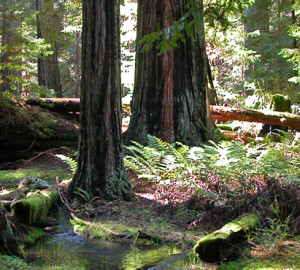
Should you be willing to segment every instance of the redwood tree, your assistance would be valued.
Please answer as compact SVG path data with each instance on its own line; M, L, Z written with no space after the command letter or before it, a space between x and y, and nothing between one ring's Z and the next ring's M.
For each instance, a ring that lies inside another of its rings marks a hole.
M157 24L162 29L171 31L165 31L170 37L174 34L170 26L184 17L189 11L187 4L190 0L166 0L150 1L138 0L137 46L135 82L132 104L132 115L126 137L126 144L133 140L145 143L148 134L154 135L168 142L180 141L187 144L197 145L211 138L208 126L208 114L205 82L206 84L207 64L203 20L203 1L196 0L197 8L184 23L189 24L197 15L202 21L200 26L191 26L192 35L185 30L186 24L182 31L183 39L177 43L177 47L171 49L160 55L156 49L160 39L155 43L149 51L145 52L140 41L143 37L157 31ZM182 23L177 25L182 28Z
M83 2L82 61L81 102L81 110L78 169L72 182L71 188L79 187L85 190L93 196L99 196L106 199L128 199L131 194L131 189L124 172L122 147L121 138L121 93L120 70L120 33L119 10L120 0L88 0Z
M36 10L38 11L37 18L37 34L38 38L43 38L47 43L51 45L52 54L47 56L43 56L38 59L38 75L39 85L47 87L49 89L54 89L55 93L57 97L62 97L62 88L60 74L59 70L58 55L58 47L59 27L60 29L59 22L60 20L58 15L54 8L54 4L53 0L36 0Z

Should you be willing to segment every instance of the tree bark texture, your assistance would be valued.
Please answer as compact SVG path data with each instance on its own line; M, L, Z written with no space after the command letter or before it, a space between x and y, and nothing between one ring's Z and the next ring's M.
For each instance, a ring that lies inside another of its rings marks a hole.
M177 48L171 49L159 56L156 48L157 42L149 52L143 51L143 45L138 43L144 36L157 30L157 23L161 29L166 29L175 21L179 20L187 11L186 4L190 1L186 0L177 0L173 1L169 0L148 1L138 0L137 44L135 83L132 104L132 114L130 123L126 138L126 143L130 143L131 139L137 141L144 143L147 141L147 134L155 135L169 142L180 141L187 144L197 145L210 138L207 126L207 114L206 93L205 82L207 73L207 69L204 32L204 26L198 34L193 28L196 41L194 42L185 34L186 42L180 42ZM203 5L202 1L199 1L201 15Z
M81 110L78 169L71 184L71 189L79 187L85 190L93 196L99 196L106 199L128 199L130 194L130 186L124 173L123 152L121 138L121 100L120 65L120 49L119 0L89 0L83 2L83 30L82 38L83 42L82 51L83 58L82 63L81 98Z
M49 89L54 89L55 93L57 97L62 97L62 88L59 69L58 58L58 48L59 26L59 17L56 13L53 0L36 0L36 8L38 12L37 17L37 34L38 38L42 38L51 45L52 54L47 56L41 56L38 60L38 73L39 85L47 87Z

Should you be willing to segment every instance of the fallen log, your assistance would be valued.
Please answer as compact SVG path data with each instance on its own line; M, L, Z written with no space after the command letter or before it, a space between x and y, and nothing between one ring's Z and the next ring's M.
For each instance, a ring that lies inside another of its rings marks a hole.
M282 126L293 128L300 128L300 116L289 113L283 112L277 112L269 110L263 110L265 111L260 110L244 109L238 109L229 107L217 106L210 106L213 119L224 122L235 120L262 123L271 125Z
M55 112L63 112L61 113L68 112L79 112L80 110L80 99L78 98L40 98L38 99L29 99L25 102L30 105L39 106Z
M295 128L300 128L300 116L289 113L283 112L278 112L270 110L239 109L235 108L220 106L211 105L210 108L212 115L212 119L220 121L225 122L234 120L243 121L263 123L265 124ZM56 112L60 112L64 113L71 112L80 112L80 98L42 98L40 99L31 99L26 102L31 105L40 106ZM130 105L128 104L122 104L125 105Z
M260 227L260 220L258 216L253 214L251 214L244 216L240 217L224 225L221 229L214 232L206 236L199 241L194 247L194 251L201 260L209 263L222 261L227 258L235 252L240 245L245 239L246 234L259 227Z
M53 113L50 113L35 106L31 106L12 100L5 100L0 105L0 127L0 162L4 162L13 161L19 159L26 159L32 157L37 152L44 151L45 149L56 148L63 146L72 147L77 147L79 131L79 125L75 122L69 121L59 117L55 117Z
M31 225L42 220L46 218L49 211L51 209L55 202L57 202L59 197L56 188L50 188L42 191L37 191L31 195L23 199L19 200L15 202L11 205L12 215L18 222L22 222Z

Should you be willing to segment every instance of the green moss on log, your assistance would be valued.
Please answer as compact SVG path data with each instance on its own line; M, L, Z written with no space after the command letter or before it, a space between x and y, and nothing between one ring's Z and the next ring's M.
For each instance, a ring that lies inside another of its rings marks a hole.
M21 240L25 245L32 245L38 240L46 236L46 233L41 229L40 228L27 225L26 227L25 223L22 227L23 228L22 233L23 237L24 236Z
M194 248L194 251L201 260L207 262L216 262L221 261L227 258L235 252L236 248L245 238L246 233L251 231L260 226L260 220L258 216L251 214L239 218L227 224L220 229L206 236L199 241Z
M30 225L40 220L43 220L47 215L49 211L53 205L59 198L57 190L54 188L50 188L52 189L48 189L41 191L37 191L33 194L25 198L15 202L11 206L12 214L19 222L23 222Z
M270 105L271 110L281 112L291 112L291 101L289 97L288 96L284 96L280 94L275 94L274 96L273 94Z

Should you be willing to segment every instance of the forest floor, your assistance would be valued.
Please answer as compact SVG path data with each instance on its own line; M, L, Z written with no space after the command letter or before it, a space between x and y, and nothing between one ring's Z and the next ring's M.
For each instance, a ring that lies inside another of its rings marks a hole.
M201 224L199 217L201 213L197 207L195 197L185 189L181 189L175 182L163 187L158 187L153 183L144 183L134 175L131 171L128 175L135 194L134 199L128 202L120 201L109 202L94 198L85 197L81 194L84 199L73 203L72 206L78 210L76 216L86 222L79 230L84 234L90 237L100 237L111 238L118 234L132 236L133 245L139 237L148 237L155 241L168 243L176 246L185 252L191 251L195 243L203 236L220 227L220 221L215 214L215 220ZM247 248L238 261L240 268L235 269L259 269L259 264L268 269L300 269L300 236L289 237L278 234L273 230L265 230L259 242L251 238L251 248ZM0 171L0 185L2 189L11 188L18 185L19 181L28 176L42 179L55 186L55 177L58 176L60 180L71 178L72 174L67 164L56 157L57 150L50 151L24 162L18 169Z

